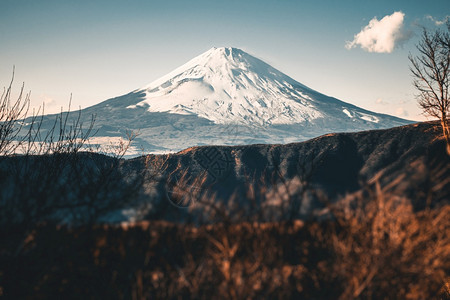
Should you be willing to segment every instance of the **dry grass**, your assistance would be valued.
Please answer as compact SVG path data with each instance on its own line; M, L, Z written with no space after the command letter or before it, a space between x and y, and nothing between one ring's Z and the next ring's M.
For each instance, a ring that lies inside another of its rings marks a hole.
M236 224L222 223L197 227L160 222L145 222L122 227L101 226L75 229L47 226L37 228L20 256L11 261L4 243L0 252L0 289L5 297L18 298L86 297L91 298L144 299L162 298L167 299L213 298L218 299L289 298L352 299L446 299L449 294L450 246L450 204L415 212L408 200L390 197L378 188L364 197L355 196L343 205L330 208L335 220L322 222L307 221L261 223L251 222Z

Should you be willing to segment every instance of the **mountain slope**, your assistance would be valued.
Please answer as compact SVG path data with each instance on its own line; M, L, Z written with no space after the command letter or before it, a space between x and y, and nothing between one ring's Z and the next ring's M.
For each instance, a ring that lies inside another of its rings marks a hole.
M103 138L123 136L126 130L139 131L139 135L135 142L135 146L141 146L145 152L176 152L191 146L216 144L225 145L234 145L264 143L286 143L303 141L326 133L355 131L393 127L412 123L406 120L365 110L331 97L326 96L305 86L260 60L237 48L212 48L165 76L142 88L125 95L105 101L83 110L82 117L86 122L92 114L96 115L97 141L107 140Z
M194 114L220 124L233 123L251 125L293 124L315 119L324 115L314 108L308 96L295 89L293 85L299 85L295 81L261 61L238 49L230 48L213 48L174 71L144 88L146 100L137 105L148 105L148 111L165 111L173 113Z
M193 114L220 124L270 125L295 124L336 117L340 119L349 119L356 123L364 124L368 122L377 123L381 122L385 126L393 126L403 124L402 120L369 112L340 101L322 95L297 82L291 78L258 59L237 48L212 48L179 68L142 89L146 94L145 100L129 107L143 106L152 112L167 112L181 114Z
M210 221L221 221L212 215L211 209L217 208L238 222L247 217L258 218L260 213L269 214L266 219L308 218L314 215L321 215L327 202L346 200L362 195L362 199L376 199L372 194L377 191L377 182L385 196L400 201L411 201L415 209L448 202L450 198L450 158L445 151L445 142L442 138L438 122L430 123L421 123L388 129L349 133L329 134L303 142L279 145L268 144L233 146L209 146L193 147L175 154L149 155L126 160L121 160L93 153L84 153L50 156L5 156L0 161L0 203L3 222L26 216L35 216L26 222L43 221L49 218L62 222L113 222L149 219L160 219L179 222L196 221L205 218Z
M153 208L148 211L149 217L173 220L184 220L192 217L198 207L199 217L204 217L205 207L196 195L200 191L206 191L209 196L205 198L220 206L218 203L227 203L227 210L231 215L245 212L252 216L257 216L260 207L265 207L265 211L284 219L283 212L305 217L319 213L324 207L327 201L333 202L358 196L370 192L376 192L375 183L379 183L384 195L393 199L410 201L416 209L422 209L426 206L450 201L450 158L445 152L445 141L441 138L438 123L419 123L390 129L325 135L305 142L279 145L214 146L194 147L170 156L154 156L155 159L167 160L166 178L170 182L152 204ZM194 194L194 200L186 203L191 204L191 210L180 209L170 202L180 203L176 198L190 193ZM135 158L126 162L138 169L145 158ZM196 181L181 183L183 178L200 179L205 173L206 178ZM176 194L178 184L184 185L181 193ZM292 201L297 202L295 207L291 207Z

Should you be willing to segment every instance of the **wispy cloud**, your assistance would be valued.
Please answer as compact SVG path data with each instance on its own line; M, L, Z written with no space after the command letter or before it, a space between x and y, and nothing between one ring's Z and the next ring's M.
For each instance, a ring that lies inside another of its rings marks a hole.
M396 112L395 110L395 115L397 115L399 117L408 117L409 115L408 111L403 107L397 107Z
M376 104L385 105L386 105L389 103L385 101L381 98L377 98L375 101Z
M430 15L426 15L425 18L433 22L436 26L440 26L446 23L450 20L450 15L445 16L442 20L437 19Z
M349 41L345 44L347 49L351 49L359 46L363 49L369 52L384 53L391 53L399 41L403 41L407 39L407 36L402 31L405 14L400 11L392 13L392 15L388 15L379 20L375 17L370 21L368 25L363 28L359 33L355 35L353 41Z
M58 113L60 112L62 108L60 104L52 97L44 94L42 94L32 99L30 107L29 114L40 114L44 113L47 114L54 113Z

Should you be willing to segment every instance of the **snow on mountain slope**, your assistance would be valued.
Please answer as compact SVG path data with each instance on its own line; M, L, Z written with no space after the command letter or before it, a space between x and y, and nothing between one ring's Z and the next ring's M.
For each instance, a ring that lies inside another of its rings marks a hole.
M190 61L186 64L144 88L146 92L146 100L136 105L148 105L148 110L152 112L167 112L181 114L194 114L212 121L218 124L257 124L261 125L270 124L287 124L298 123L319 117L323 115L313 107L307 98L293 88L295 81L259 60L238 49L232 48L213 48Z
M315 121L315 119L328 117L325 112L330 104L326 101L321 100L323 96L301 84L260 60L239 49L238 48L213 48L195 58L172 72L148 85L141 90L146 92L145 100L127 107L131 109L138 106L147 107L149 112L165 112L177 114L193 114L219 124L267 125L292 124ZM332 112L335 118L337 113L340 117L377 123L379 119L376 115L358 109L342 102L341 107ZM315 94L314 98L307 94Z
M335 98L324 95L305 86L260 60L237 48L212 48L172 72L144 87L118 97L107 100L83 110L81 121L88 125L92 115L96 116L94 128L99 145L107 144L108 137L113 140L124 136L127 129L139 133L132 146L145 152L176 152L192 146L205 145L226 145L269 144L299 142L325 134L387 128L408 124L413 122L391 116L368 111ZM54 117L47 115L42 130L54 126Z

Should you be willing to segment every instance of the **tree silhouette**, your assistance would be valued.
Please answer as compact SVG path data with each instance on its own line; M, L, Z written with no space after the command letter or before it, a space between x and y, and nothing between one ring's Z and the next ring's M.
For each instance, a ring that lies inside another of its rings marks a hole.
M450 156L450 133L448 117L450 106L449 92L450 48L449 44L450 39L449 34L450 22L446 31L437 30L431 33L427 29L423 29L422 37L420 42L416 47L419 52L418 56L409 55L409 59L411 63L410 69L414 78L413 84L418 91L417 97L419 106L422 108L425 114L439 119L447 146L447 152Z

